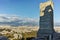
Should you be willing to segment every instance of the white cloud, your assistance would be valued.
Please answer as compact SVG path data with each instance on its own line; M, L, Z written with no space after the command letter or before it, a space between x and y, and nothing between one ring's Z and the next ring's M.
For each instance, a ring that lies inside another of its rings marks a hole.
M0 13L0 16L7 16L7 14Z
M0 24L3 23L1 24L13 25L18 25L16 26L20 25L18 26L23 25L31 25L32 26L33 25L37 26L35 25L38 25L39 19L27 18L22 18L17 16L11 15L13 16L9 16L6 14L1 14L0 17Z

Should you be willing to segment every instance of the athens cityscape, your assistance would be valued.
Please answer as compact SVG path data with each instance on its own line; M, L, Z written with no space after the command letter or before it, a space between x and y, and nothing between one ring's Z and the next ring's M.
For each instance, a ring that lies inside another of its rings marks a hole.
M60 6L59 2L60 4L59 0L0 0L0 40L60 40L60 16L59 18L60 14L59 12L60 12L59 10L60 10L59 6L60 8Z

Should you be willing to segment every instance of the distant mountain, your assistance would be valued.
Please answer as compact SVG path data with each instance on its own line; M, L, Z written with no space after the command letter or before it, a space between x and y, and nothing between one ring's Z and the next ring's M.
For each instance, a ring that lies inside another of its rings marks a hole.
M55 27L60 27L60 23L55 23L55 25L54 23Z
M14 17L10 17L0 16L0 25L4 25L17 26L38 26L38 19L26 18L21 18L16 16Z

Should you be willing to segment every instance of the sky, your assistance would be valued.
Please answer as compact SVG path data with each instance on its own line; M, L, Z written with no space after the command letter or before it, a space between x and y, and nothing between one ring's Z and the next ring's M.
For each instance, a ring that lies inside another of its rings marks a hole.
M7 25L5 24L10 25L15 25L13 26L19 25L17 26L24 25L22 26L26 25L31 26L32 25L33 26L38 25L39 11L40 9L39 8L40 0L0 0L0 25Z
M18 16L24 18L24 17L27 18L25 17L32 18L37 18L38 19L40 15L40 11L39 6L41 2L49 1L47 0L0 0L0 16L5 16L3 15L10 16ZM60 13L60 3L59 5L60 1L58 0L53 0L54 4L54 22L59 23L60 23L60 16L59 18L60 14L59 11Z
M60 23L60 3L59 5L60 1L60 0L53 0L54 4L54 19L55 23Z
M0 0L0 12L1 16L2 14L15 15L22 17L37 18L39 17L39 6L40 0Z

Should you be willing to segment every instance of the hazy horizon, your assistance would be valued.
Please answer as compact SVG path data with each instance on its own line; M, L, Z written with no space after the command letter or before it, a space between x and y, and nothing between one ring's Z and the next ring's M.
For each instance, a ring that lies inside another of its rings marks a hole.
M0 17L1 21L0 19L0 24L3 23L1 24L7 23L8 25L8 23L12 25L12 24L15 25L15 24L20 25L21 23L21 25L25 24L23 25L39 25L39 21L40 17L39 19L40 15L40 6L39 6L41 2L45 2L49 0L0 0ZM59 12L60 12L59 9L60 5L58 0L53 0L54 6L54 14L53 12L54 16L54 24L60 25ZM22 24L22 23L23 23L24 24Z

